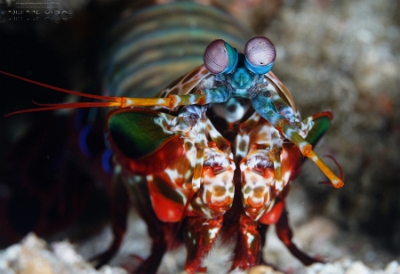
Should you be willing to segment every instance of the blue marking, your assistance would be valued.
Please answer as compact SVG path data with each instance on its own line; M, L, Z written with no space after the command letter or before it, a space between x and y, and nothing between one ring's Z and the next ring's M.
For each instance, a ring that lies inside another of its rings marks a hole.
M108 174L110 174L112 173L111 158L113 155L113 153L111 149L107 149L103 152L102 159L102 167L104 171Z
M271 63L267 65L263 66L254 65L249 62L247 58L245 58L244 63L247 69L248 69L254 73L259 75L268 73L271 69L274 63L274 62Z
M242 89L250 87L253 81L253 78L250 74L246 68L241 67L237 69L233 75L232 80L235 82L231 84L237 88Z
M279 114L273 102L270 97L266 97L262 94L258 94L252 101L253 108L255 109L257 113L275 127L276 127L276 125L279 121L286 120L283 116Z
M92 153L88 146L87 142L87 138L92 129L92 126L90 125L85 125L80 132L78 143L79 141L79 146L81 150L86 157L92 157Z
M229 62L227 66L224 71L223 71L220 73L226 74L230 73L236 68L238 61L238 55L237 50L227 43L225 41L225 47L227 51Z

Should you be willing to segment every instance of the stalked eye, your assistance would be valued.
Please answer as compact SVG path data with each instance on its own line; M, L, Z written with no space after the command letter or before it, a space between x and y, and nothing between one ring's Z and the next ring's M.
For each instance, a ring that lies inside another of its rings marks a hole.
M275 48L273 44L270 40L265 37L257 36L248 41L245 47L244 53L245 57L245 66L251 71L257 74L264 74L270 71L276 57L276 53Z
M235 68L237 64L238 60L238 54L235 48L234 48L223 40L219 39L212 42L206 49L204 55L204 65L212 74L228 73L232 72Z

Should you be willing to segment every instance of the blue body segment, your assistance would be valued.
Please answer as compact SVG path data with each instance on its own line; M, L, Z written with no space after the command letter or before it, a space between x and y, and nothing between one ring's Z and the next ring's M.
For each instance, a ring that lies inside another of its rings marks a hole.
M238 61L238 54L236 50L229 44L225 42L225 46L229 60L228 66L226 68L222 73L230 73L236 68Z
M268 73L271 69L274 63L273 62L266 66L257 66L250 63L246 57L245 61L245 66L251 71L254 73L259 74L264 74Z

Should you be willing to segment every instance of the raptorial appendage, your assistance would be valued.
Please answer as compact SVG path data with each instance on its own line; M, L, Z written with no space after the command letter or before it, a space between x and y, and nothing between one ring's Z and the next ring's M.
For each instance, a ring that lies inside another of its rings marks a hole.
M236 241L231 269L246 269L260 262L262 248L265 242L265 232L268 225L276 224L279 237L292 253L305 264L319 261L301 252L293 243L284 202L289 190L290 183L299 173L304 156L311 159L330 180L330 184L336 188L343 187L343 181L332 172L314 151L313 147L328 129L333 116L328 110L302 120L289 91L270 70L276 58L275 47L269 39L258 36L248 41L242 54L223 40L216 40L207 47L204 54L204 64L185 75L178 83L160 92L162 98L134 98L91 95L65 90L39 83L43 86L74 95L100 100L105 102L62 104L37 104L43 108L19 111L11 114L35 111L85 107L119 107L108 114L106 134L118 168L114 169L115 187L125 184L132 196L140 196L136 191L148 196L136 198L138 210L149 226L149 234L153 238L152 253L139 269L143 272L156 270L172 233L170 223L186 224L183 232L188 253L185 268L190 273L207 270L202 263L218 236ZM113 225L115 240L108 250L96 258L102 265L115 254L121 242L127 223L120 220L127 214L124 210L122 215ZM129 199L119 191L120 200L115 196L115 204L125 206ZM36 84L36 82L2 72L8 75ZM132 178L139 178L136 184Z

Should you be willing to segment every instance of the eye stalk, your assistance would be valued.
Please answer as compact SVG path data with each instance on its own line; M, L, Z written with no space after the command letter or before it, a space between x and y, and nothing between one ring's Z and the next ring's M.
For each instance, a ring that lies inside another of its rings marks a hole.
M246 67L251 71L257 74L265 74L271 70L273 64L276 57L276 53L275 48L272 42L268 38L260 36L258 36L249 40L246 45L244 50L245 60L244 62Z
M237 65L238 59L238 54L235 48L234 48L222 39L214 40L206 49L203 58L205 67L213 74L220 74L222 73L227 74L233 71Z

